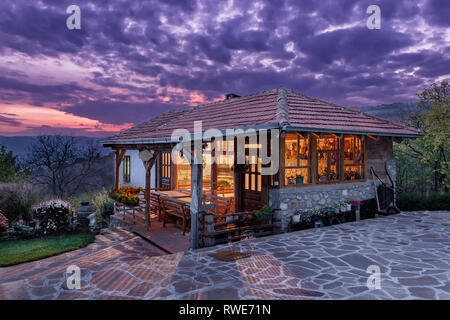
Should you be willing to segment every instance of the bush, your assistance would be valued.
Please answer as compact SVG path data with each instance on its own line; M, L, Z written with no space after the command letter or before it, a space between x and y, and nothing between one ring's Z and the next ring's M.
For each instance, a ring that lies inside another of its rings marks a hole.
M450 194L432 194L428 196L424 195L412 194L401 194L397 196L397 205L401 211L407 211L430 210L430 211L437 210L450 210Z
M37 198L37 195L35 191L30 185L24 184L15 184L0 184L0 210L7 219L12 223L22 219L26 222L31 221L32 206L35 202Z
M69 202L61 200L50 200L45 202L44 202L33 208L33 217L39 220L39 225L40 229L44 234L48 234L58 232L67 231L69 228L69 219L73 212L72 208Z
M96 213L96 221L97 225L107 225L109 221L109 217L114 213L114 201L110 197L107 191L104 189L94 194L91 200L91 203Z
M8 224L8 220L4 215L0 213L0 232L2 232L6 231Z

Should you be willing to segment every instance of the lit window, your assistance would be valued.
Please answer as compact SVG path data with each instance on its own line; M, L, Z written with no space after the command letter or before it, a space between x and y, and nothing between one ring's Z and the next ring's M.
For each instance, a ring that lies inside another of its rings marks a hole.
M130 182L130 156L125 156L123 160L123 178L124 182Z
M317 139L317 182L321 183L326 182L330 182L335 181L339 179L339 139L337 136L329 134Z
M310 137L306 138L296 133L288 133L285 137L285 185L307 184L311 183L310 143Z
M359 180L364 178L364 153L362 140L360 136L352 135L345 135L344 140L344 180Z

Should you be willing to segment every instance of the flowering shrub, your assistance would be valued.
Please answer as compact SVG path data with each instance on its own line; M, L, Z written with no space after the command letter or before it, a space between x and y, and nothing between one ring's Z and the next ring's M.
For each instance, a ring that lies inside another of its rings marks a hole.
M40 228L44 234L48 234L56 232L68 230L69 224L69 218L73 210L69 202L61 200L50 200L45 202L44 202L33 208L33 216L40 221Z
M110 197L118 202L122 203L128 206L133 207L139 204L139 199L138 194L142 192L143 188L139 187L135 187L126 186L122 187L121 186L118 190L112 189L111 189L110 193Z
M4 215L0 213L0 232L2 232L6 231L8 224L8 220Z

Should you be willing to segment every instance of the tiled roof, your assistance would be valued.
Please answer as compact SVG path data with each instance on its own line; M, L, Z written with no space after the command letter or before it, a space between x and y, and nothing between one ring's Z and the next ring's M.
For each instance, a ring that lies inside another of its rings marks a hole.
M292 90L280 88L244 97L234 98L213 103L169 111L127 130L121 132L115 136L104 141L105 144L147 142L155 142L170 138L175 129L186 129L193 134L195 121L202 121L202 132L211 129L217 129L221 130L252 127L282 128L315 131L319 132L354 133L378 135L386 135L412 137L419 136L420 131L392 121L364 113L357 109L340 106L320 99L310 97Z

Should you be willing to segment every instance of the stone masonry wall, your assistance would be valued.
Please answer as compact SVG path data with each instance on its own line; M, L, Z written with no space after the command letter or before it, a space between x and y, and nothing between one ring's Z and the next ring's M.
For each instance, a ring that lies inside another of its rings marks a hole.
M329 206L333 206L342 201L346 201L353 200L362 201L375 198L375 192L373 182L369 173L369 169L371 165L383 180L387 179L385 173L384 164L387 163L389 173L395 182L395 166L393 158L392 145L392 139L389 137L379 137L377 141L368 138L366 143L367 167L367 181L361 182L323 185L305 186L294 188L272 189L269 192L269 207L276 208L280 210L275 210L274 219L274 233L281 233L290 231L291 218L297 211L304 210L320 209Z
M277 189L270 190L269 197L269 204L272 208L276 207L279 202L279 210L274 213L274 226L275 233L282 233L290 230L291 216L300 210L305 210L320 209L329 206L333 206L342 201L354 200L361 201L371 199L375 197L374 186L372 181L365 182L349 183L326 185L319 185L308 187Z

